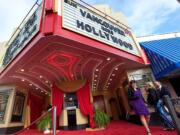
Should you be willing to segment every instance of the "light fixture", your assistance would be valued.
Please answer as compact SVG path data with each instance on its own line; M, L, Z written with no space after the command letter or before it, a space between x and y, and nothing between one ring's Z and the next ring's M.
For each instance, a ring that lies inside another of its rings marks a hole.
M110 61L112 59L109 57L105 60Z
M40 89L36 87L36 90Z
M112 79L109 80L112 81Z
M42 74L41 76L40 74L39 78L43 78Z
M47 93L44 94L47 95Z
M96 82L98 80L93 80Z
M29 85L32 86L31 82Z
M96 84L93 85L96 86Z
M26 70L22 69L19 71L23 72Z
M42 89L41 92L42 93L43 93Z
M26 80L22 79L21 81L24 82Z
M99 71L99 69L96 69L96 71Z
M110 83L107 84L110 85Z
M115 74L112 74L112 76L115 76Z
M115 70L118 70L118 68L115 68Z
M45 83L49 83L50 82L46 80Z
M95 75L96 78L98 75Z

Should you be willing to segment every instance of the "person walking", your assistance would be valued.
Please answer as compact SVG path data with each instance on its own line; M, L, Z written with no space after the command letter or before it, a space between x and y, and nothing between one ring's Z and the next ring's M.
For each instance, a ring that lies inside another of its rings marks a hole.
M147 95L147 100L148 104L156 108L157 103L159 99L158 94L152 82L147 82L145 85L145 89L148 94Z
M162 86L160 82L157 81L154 83L157 90L156 90L158 94L158 101L156 106L156 110L159 115L160 116L164 126L164 129L162 130L174 130L175 128L173 121L168 111L168 110L163 101L163 98L165 95L169 95L167 96L171 97L171 95L166 87Z
M128 96L130 105L134 111L136 115L138 115L140 118L141 122L145 128L147 132L147 135L151 135L151 133L150 129L148 125L150 116L150 114L144 102L144 98L143 98L140 90L137 86L136 81L132 80L133 81L130 81L128 89Z

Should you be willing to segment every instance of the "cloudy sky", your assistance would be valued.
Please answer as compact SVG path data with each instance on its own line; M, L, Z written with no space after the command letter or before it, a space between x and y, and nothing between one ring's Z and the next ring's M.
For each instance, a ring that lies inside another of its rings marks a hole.
M175 0L83 0L86 2L93 5L98 4L107 4L115 11L119 11L123 13L126 17L127 21L128 21L130 26L136 34L138 36L163 33L174 32L180 32L180 3L179 3ZM18 26L29 10L35 2L37 0L13 0L13 4L11 0L0 0L0 42L3 41L8 40L11 35L12 31Z

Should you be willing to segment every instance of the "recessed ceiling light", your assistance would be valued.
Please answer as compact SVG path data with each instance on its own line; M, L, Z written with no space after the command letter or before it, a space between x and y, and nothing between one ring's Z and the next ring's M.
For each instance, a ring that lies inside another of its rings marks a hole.
M40 89L36 87L36 90Z
M43 93L43 91L40 92Z
M22 79L21 81L24 82L26 80Z
M110 83L107 84L110 85Z
M51 85L50 83L50 87L53 87L52 83Z
M93 80L96 82L98 80Z
M112 81L112 79L109 80Z
M98 75L95 75L96 78Z
M99 71L99 69L96 69L96 71Z
M44 94L47 95L47 93Z
M42 74L41 76L40 74L39 78L43 78Z
M29 85L32 86L31 82Z
M107 61L110 61L112 59L109 57L108 56Z
M49 83L50 82L46 80L45 83Z
M19 71L23 72L26 70L22 69Z
M118 68L115 68L115 70L118 70Z
M115 76L115 74L112 74L112 76Z
M96 84L93 85L96 86Z

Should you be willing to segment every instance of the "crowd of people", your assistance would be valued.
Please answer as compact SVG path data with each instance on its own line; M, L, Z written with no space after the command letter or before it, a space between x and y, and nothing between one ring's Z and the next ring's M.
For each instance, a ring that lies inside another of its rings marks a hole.
M151 132L149 126L150 114L147 107L147 103L151 105L154 106L156 112L159 116L160 117L164 127L163 130L174 130L175 127L171 117L167 108L164 103L163 98L166 95L170 97L171 97L171 95L167 88L163 86L162 86L160 82L156 81L154 83L150 82L146 83L145 88L148 94L147 98L147 102L144 99L139 88L137 86L136 81L132 80L133 81L130 81L128 89L128 97L130 106L137 116L138 115L140 118L141 122L145 128L147 132L147 135L151 135Z

